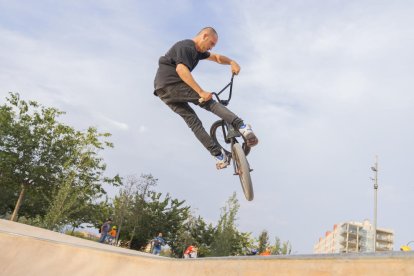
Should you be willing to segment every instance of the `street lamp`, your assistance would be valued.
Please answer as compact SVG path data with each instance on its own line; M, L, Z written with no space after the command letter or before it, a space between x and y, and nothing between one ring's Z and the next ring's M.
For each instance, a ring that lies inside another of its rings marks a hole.
M374 231L373 248L373 252L376 252L376 248L377 230L377 200L378 182L378 156L376 156L375 165L371 168L372 172L373 170L375 175L373 181L374 179Z

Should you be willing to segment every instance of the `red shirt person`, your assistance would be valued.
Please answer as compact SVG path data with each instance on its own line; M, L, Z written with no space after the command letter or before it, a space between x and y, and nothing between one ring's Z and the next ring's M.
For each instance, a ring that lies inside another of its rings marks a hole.
M195 246L191 245L189 246L188 246L186 250L184 252L184 258L196 258L197 248Z

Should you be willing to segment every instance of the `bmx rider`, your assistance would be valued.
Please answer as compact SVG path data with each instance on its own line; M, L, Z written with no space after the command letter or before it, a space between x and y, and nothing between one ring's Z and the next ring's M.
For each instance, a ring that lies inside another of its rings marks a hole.
M250 125L244 123L242 119L237 116L222 104L212 99L212 93L206 91L201 88L192 76L191 72L197 65L200 60L209 60L221 64L230 65L233 74L238 74L240 71L240 67L234 60L222 55L210 52L210 51L216 44L218 40L218 33L211 27L205 27L192 39L188 39L177 42L171 47L165 55L160 57L159 61L159 65L154 82L154 94L159 97L162 101L176 113L181 116L198 139L216 160L216 168L221 169L226 168L229 164L229 159L220 146L216 144L204 128L200 120L194 110L190 107L189 102L215 114L230 124L241 133L246 140L248 146L252 147L258 144L258 140ZM203 99L203 104L199 103L199 98Z

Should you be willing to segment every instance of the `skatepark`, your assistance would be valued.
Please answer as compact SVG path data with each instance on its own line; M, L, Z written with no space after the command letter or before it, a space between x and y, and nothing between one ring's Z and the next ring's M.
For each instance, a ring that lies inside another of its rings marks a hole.
M251 256L187 259L175 259L158 256L99 243L31 226L5 220L0 220L0 247L4 250L0 256L0 275L14 276L27 275L57 275L61 276L70 275L194 275L324 275L376 275L414 275L414 252L393 252L370 254L333 254L311 255L269 256Z

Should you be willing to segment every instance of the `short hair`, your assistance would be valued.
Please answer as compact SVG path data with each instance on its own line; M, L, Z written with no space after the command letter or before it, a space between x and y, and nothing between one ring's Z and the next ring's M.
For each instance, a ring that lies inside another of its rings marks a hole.
M198 35L205 31L207 31L211 34L213 34L217 36L218 36L218 34L216 30L212 27L208 27L210 26L206 27L205 27L200 30L198 34Z

